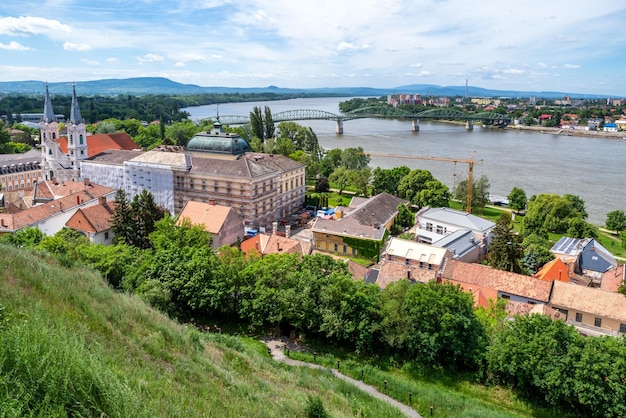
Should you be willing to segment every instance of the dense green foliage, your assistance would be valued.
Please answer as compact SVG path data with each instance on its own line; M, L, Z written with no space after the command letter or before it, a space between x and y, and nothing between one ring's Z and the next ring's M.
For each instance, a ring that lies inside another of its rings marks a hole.
M550 406L574 412L580 416L599 417L620 417L626 415L626 340L622 337L583 337L572 327L567 325L562 321L554 321L548 317L536 314L531 316L520 316L507 323L501 332L497 333L487 352L490 376L494 381L510 385L529 398L540 399Z
M622 231L626 230L626 214L621 210L615 210L607 213L606 218L606 228L610 230L614 231L618 233Z
M507 212L503 212L500 216L493 230L493 235L492 242L489 249L488 259L489 265L497 269L518 273L522 273L522 267L520 262L523 252L519 236L513 232L511 222L511 214Z
M401 417L399 411L322 371L288 367L271 360L263 344L250 338L199 332L192 327L177 324L132 296L114 291L94 273L82 268L70 270L58 266L54 258L39 255L27 249L19 249L0 244L0 281L0 416L91 417L184 417L207 416L234 417L269 417L302 416L309 397L319 398L329 415L335 417L354 416L356 411L365 416Z
M526 194L524 190L518 187L514 187L510 192L507 197L509 203L509 207L513 210L517 212L523 211L527 205L527 198Z
M447 207L451 196L448 187L433 177L429 170L418 169L414 169L402 178L398 184L398 196L406 199L412 204L420 208L425 206L436 207Z

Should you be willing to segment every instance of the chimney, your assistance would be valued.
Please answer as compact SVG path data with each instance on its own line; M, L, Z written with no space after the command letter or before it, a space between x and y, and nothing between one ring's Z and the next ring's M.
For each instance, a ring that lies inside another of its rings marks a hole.
M285 236L286 238L290 238L291 226L292 225L286 225L285 228Z
M85 177L84 180L84 185L87 186L91 186L90 179L87 177Z
M277 234L278 230L278 222L273 222L272 225L272 235L273 235Z
M281 249L280 242L278 242L276 243L277 251L279 251L280 253Z
M103 206L106 205L106 196L101 196L98 198L99 204L99 205Z
M60 212L63 212L63 208L62 203L63 202L59 201L59 208Z
M214 206L218 203L217 202L215 199L209 199L208 202L209 205Z
M80 197L78 194L76 197L76 202L78 206L80 203Z
M7 227L6 223L4 218L0 218L0 226L5 227Z

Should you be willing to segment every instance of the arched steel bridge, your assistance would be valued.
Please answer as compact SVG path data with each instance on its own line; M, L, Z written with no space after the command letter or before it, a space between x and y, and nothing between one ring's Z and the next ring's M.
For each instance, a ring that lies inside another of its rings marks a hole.
M305 109L282 111L271 115L274 122L313 120L328 120L337 122L337 133L343 133L343 121L368 118L409 119L413 121L412 130L415 131L419 130L419 119L440 120L459 120L466 121L466 128L471 129L474 121L482 121L486 123L505 125L510 122L510 116L492 112L467 113L456 110L441 108L433 109L417 113L412 113L401 109L371 106L373 107L365 107L341 114L336 114L320 110ZM244 125L250 123L250 117L237 115L219 115L219 121L229 125Z

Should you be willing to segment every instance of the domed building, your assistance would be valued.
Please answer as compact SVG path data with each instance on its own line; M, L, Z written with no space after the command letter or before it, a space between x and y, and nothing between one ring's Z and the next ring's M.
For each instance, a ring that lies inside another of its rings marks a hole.
M209 132L200 132L190 139L185 149L190 152L202 152L222 154L237 155L252 151L249 145L245 140L235 133L226 133L218 119L213 125L213 129Z
M152 193L157 204L178 215L189 200L231 207L240 215L246 225L251 227L268 226L274 221L293 213L303 206L306 190L304 165L285 156L252 152L248 143L236 133L226 133L218 119L209 132L200 132L190 139L186 147L162 146L147 152L109 151L80 162L83 175L92 181L115 189L122 188L130 198L145 189Z

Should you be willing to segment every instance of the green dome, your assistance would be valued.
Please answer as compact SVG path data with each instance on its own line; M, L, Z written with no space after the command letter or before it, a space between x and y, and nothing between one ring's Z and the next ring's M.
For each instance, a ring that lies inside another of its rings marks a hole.
M249 144L237 134L224 132L218 120L215 124L211 132L200 132L190 139L186 147L187 151L196 152L213 153L237 155L242 154L251 150Z

